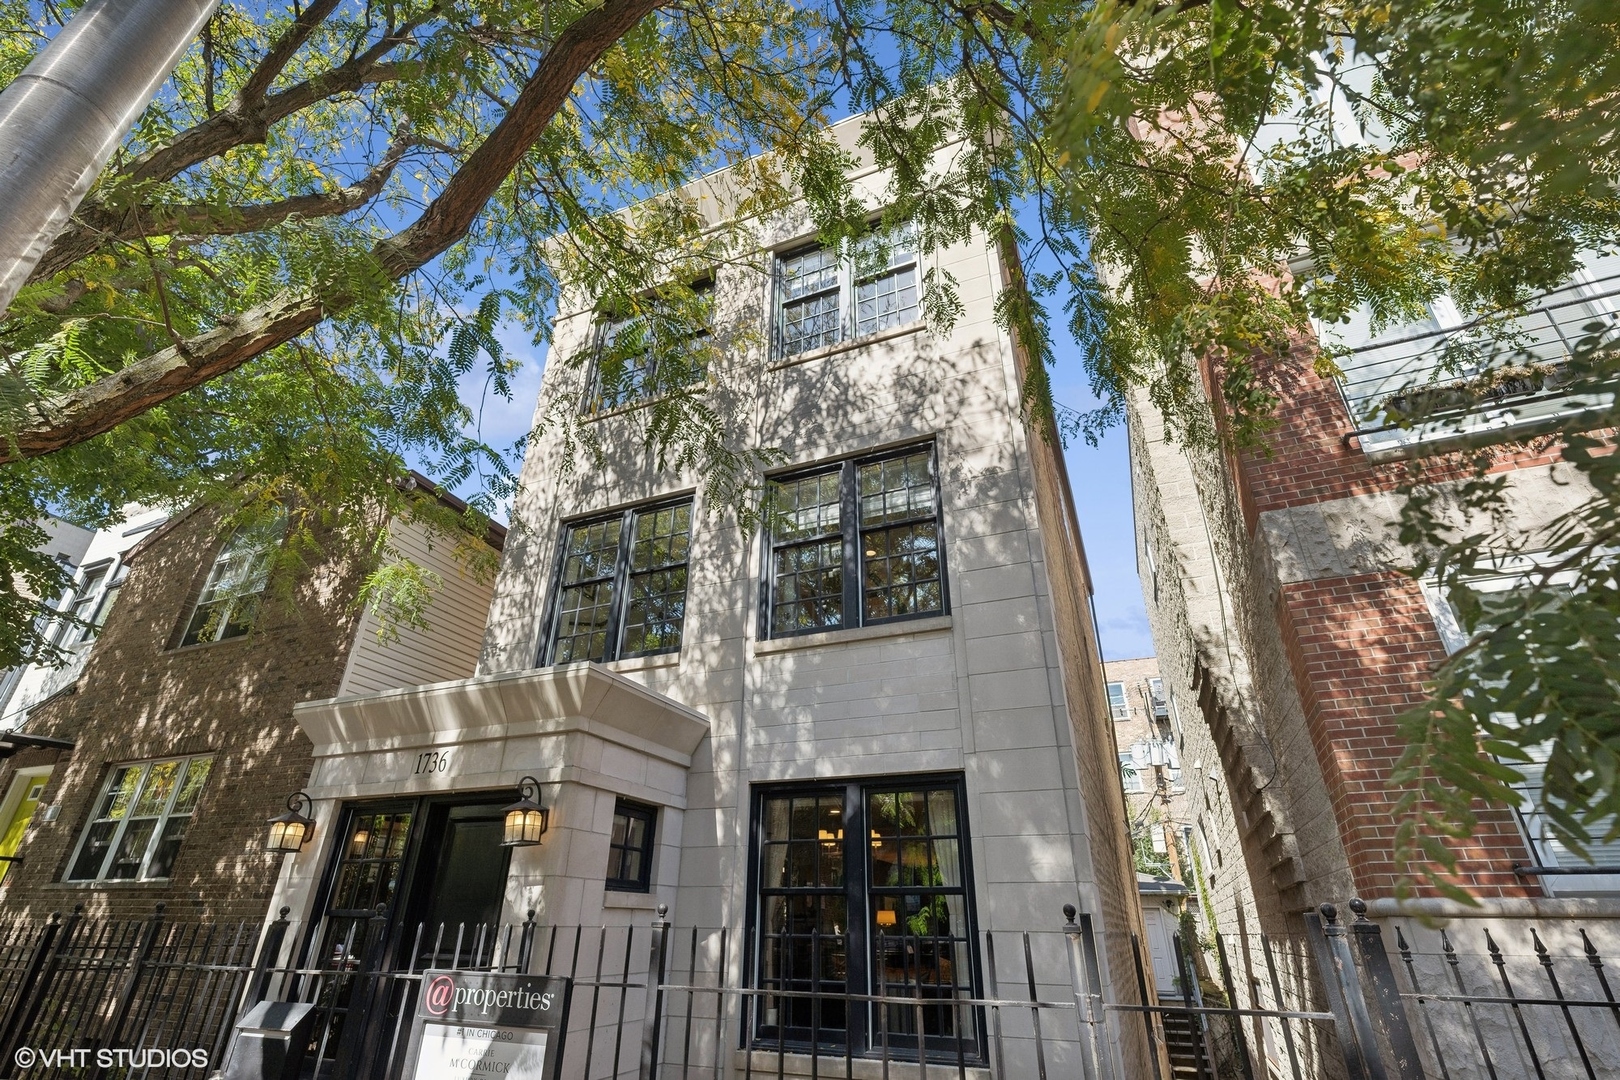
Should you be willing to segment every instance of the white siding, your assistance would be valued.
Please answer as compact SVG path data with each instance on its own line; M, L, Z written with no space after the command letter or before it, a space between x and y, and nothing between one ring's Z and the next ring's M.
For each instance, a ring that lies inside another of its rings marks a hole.
M395 522L392 540L398 553L437 573L443 581L426 613L429 631L400 627L398 640L385 645L378 642L379 617L369 609L362 615L339 695L344 696L463 678L475 673L493 590L493 581L476 581L454 556L454 543L446 537L431 538L420 525Z

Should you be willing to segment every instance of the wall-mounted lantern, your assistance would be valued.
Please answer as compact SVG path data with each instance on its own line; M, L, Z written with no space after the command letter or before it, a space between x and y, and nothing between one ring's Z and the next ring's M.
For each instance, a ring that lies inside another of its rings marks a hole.
M315 821L301 811L307 811L313 802L303 790L293 794L287 801L288 811L268 820L269 834L267 840L267 850L278 853L298 853L313 835Z
M549 824L549 811L539 802L541 793L539 781L531 776L525 776L518 784L520 799L504 809L504 832L502 847L521 847L538 845Z

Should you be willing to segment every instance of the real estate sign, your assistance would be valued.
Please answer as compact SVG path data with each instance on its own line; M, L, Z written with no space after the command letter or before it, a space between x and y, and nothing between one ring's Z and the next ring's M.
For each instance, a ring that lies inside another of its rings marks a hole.
M402 1076L416 1080L559 1080L571 982L565 978L430 969L425 971Z

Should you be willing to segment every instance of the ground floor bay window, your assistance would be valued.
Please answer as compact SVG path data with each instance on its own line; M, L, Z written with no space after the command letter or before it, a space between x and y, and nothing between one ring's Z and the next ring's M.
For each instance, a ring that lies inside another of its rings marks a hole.
M898 1056L916 1056L920 1045L930 1058L977 1059L981 1043L977 1010L956 1002L976 996L978 966L965 808L960 776L927 776L757 788L754 803L756 902L752 966L756 988L771 992L756 997L751 1034L756 1045L818 1046L861 1054L889 1051ZM845 995L877 995L895 1000L880 1005Z

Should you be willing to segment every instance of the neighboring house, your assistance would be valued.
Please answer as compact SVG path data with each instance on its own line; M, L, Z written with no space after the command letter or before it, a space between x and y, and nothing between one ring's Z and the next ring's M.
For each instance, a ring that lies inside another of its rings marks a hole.
M0 696L0 729L19 728L26 720L30 709L76 681L84 667L100 629L108 617L128 570L124 556L146 536L167 521L167 511L126 505L123 522L93 532L68 525L60 526L56 535L84 541L74 546L78 554L69 563L76 568L73 582L52 606L54 610L89 625L77 625L62 617L51 620L45 634L66 653L63 665L33 664L14 669L11 694Z
M1487 952L1485 934L1539 977L1534 928L1557 955L1577 958L1563 985L1584 977L1582 929L1605 958L1620 950L1620 872L1620 845L1595 843L1588 863L1554 841L1542 826L1534 767L1519 806L1482 806L1473 838L1462 847L1457 881L1476 905L1447 900L1420 879L1408 901L1397 900L1395 791L1387 782L1403 747L1395 719L1423 700L1429 675L1462 643L1450 605L1437 589L1404 573L1419 560L1397 537L1406 459L1426 457L1435 480L1463 479L1469 468L1441 455L1464 446L1486 454L1505 485L1506 528L1529 539L1589 494L1553 445L1521 441L1556 420L1609 403L1576 400L1562 389L1561 369L1587 323L1612 319L1620 293L1620 258L1591 256L1571 282L1532 305L1517 327L1535 362L1507 370L1481 346L1474 365L1445 362L1470 342L1452 304L1437 302L1428 321L1371 334L1368 313L1322 334L1346 349L1339 378L1323 375L1309 363L1313 342L1268 373L1280 391L1275 428L1254 452L1206 452L1166 438L1165 420L1142 393L1128 403L1141 578L1168 698L1180 704L1194 840L1206 878L1202 888L1221 931L1300 933L1300 912L1360 895L1376 921L1399 930L1418 953L1416 972L1451 991L1453 970L1466 970L1470 992L1499 993L1493 967L1481 954L1448 969L1437 931L1414 916L1452 918L1449 941L1462 954ZM1561 1019L1535 1013L1542 1062L1577 1058ZM1387 414L1422 395L1464 403L1413 427L1389 424ZM1495 584L1509 589L1525 568L1504 566ZM1458 1067L1475 1048L1456 1048L1450 1075L1475 1075ZM1459 386L1494 388L1474 407ZM1510 1059L1529 1068L1522 1045Z
M642 417L654 365L629 361L615 385L558 359L619 343L625 328L585 302L558 316L539 409L576 408L602 429L607 465L564 476L556 429L530 444L516 514L529 526L507 546L476 679L299 705L296 718L315 743L315 841L291 859L278 901L315 928L305 940L329 940L384 899L395 940L414 941L416 920L460 917L519 923L529 911L563 936L534 963L566 965L574 926L642 929L662 904L678 927L724 930L729 946L703 949L727 986L826 993L826 1002L750 1003L718 1047L713 1027L687 1030L687 1054L742 1076L738 1047L787 1048L792 1075L809 1075L812 1016L819 1016L822 1063L879 1054L876 1011L838 999L840 993L986 997L993 983L982 935L1036 931L1042 996L1073 994L1058 929L1067 903L1095 919L1110 1000L1137 1001L1130 948L1141 922L1077 521L1059 448L1026 429L1020 398L1026 358L993 317L1014 253L981 234L925 260L900 236L886 266L856 278L842 252L822 248L803 208L759 225L757 255L715 268L714 336L769 341L717 350L709 375L740 440L782 450L783 465L762 477L778 512L773 529L740 529L732 512L706 501L699 475L658 467L642 450ZM986 1076L985 1028L928 1005L927 1049ZM502 808L530 775L551 818L539 846L501 847ZM948 335L931 334L919 313L919 283L930 266L954 275L965 311ZM1150 1074L1142 1027L1110 1017L1106 1051L1122 1059L1112 1076ZM352 884L379 829L395 839L377 892ZM915 1012L895 1009L891 1053L916 1058ZM1010 1075L1035 1075L1031 1041L1008 1046ZM1063 1055L1077 1055L1073 1025L1048 1025ZM1006 959L999 965L1003 991L1033 992ZM710 207L725 205L724 173L701 183ZM858 118L832 132L857 157ZM891 942L907 932L933 938L920 952ZM857 181L875 198L882 184L868 169Z
M1183 865L1192 855L1184 849L1191 826L1181 753L1179 707L1169 698L1160 675L1156 657L1110 661L1104 665L1109 713L1114 725L1122 787L1127 797L1133 841L1140 837L1156 859L1168 864L1173 878L1192 887L1196 883L1191 866Z
M169 519L154 511L96 535L67 606L96 627L93 643L68 640L75 664L50 680L55 690L28 709L26 730L5 735L10 757L0 763L4 844L16 846L0 895L7 913L43 914L84 905L89 915L146 916L162 901L173 918L261 918L281 865L264 847L265 820L282 811L310 772L311 745L292 718L294 705L309 699L466 675L474 669L492 586L462 573L449 541L431 541L422 526L396 520L391 527L393 545L439 573L444 582L428 614L431 630L402 629L397 643L380 643L375 615L354 603L365 569L357 560L329 557L310 566L289 586L290 602L268 598L270 555L282 539L280 528L226 530L210 508L198 507ZM488 541L498 548L505 534L496 528Z
M47 518L42 522L48 538L42 549L57 560L59 564L76 575L88 549L96 535L94 531L54 518ZM19 685L31 674L34 666L24 664L0 672L0 730L15 726L17 715L27 707L17 708L12 703L23 698L18 692ZM23 595L33 598L34 594L24 586ZM58 598L58 607L65 598Z

